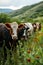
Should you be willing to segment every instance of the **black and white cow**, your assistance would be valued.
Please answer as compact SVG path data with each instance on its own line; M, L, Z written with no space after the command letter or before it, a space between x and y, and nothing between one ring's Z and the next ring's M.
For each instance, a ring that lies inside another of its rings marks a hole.
M18 27L17 32L18 40L26 40L26 29L28 28L25 28L24 24L19 24Z
M26 22L28 23L24 23L25 27L26 29L27 27L26 34L28 38L31 34L32 36L33 30L33 28L32 23Z

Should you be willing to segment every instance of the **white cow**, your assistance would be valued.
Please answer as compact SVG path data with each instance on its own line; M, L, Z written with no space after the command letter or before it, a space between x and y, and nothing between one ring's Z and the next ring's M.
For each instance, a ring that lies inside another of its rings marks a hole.
M24 23L25 27L26 29L27 27L27 36L32 35L33 31L33 28L32 23L26 22L28 23Z

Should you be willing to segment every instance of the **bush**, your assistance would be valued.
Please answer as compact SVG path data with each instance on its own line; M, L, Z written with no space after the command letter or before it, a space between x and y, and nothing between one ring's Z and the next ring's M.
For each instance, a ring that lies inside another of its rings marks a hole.
M11 19L9 15L2 13L0 15L0 23L11 22Z

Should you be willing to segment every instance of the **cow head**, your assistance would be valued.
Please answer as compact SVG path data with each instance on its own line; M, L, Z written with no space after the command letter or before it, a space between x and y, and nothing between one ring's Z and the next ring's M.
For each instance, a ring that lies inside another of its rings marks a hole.
M37 27L36 23L34 23L32 24L33 28L33 32L36 32Z
M26 29L26 33L27 39L31 34L32 36L33 28L32 23L26 22L28 23L24 23Z
M5 23L6 28L8 29L11 35L13 34L13 30L10 24L11 23Z
M39 32L41 29L41 23L39 23Z
M29 32L30 32L29 26L26 25L26 23L24 23L26 30L26 36L29 36Z
M18 39L17 35L17 31L18 25L16 22L12 22L14 23L11 23L12 31L13 29L12 39L16 40L17 39Z
M41 23L37 22L36 21L37 30L40 31L41 29Z
M17 32L18 24L15 22L11 23L5 23L6 27L9 31L11 35L13 40L16 40L17 38Z
M26 29L24 25L25 24L19 24L18 27L17 31L17 35L19 40L21 39L22 40L26 40Z

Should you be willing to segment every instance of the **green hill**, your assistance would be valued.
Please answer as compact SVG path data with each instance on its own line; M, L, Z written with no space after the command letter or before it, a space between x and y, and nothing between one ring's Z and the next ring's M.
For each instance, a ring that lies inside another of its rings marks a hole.
M43 15L43 0L42 2L32 5L28 6L24 6L23 8L16 10L10 13L10 16L13 17L22 18L20 19L31 18L42 17Z

